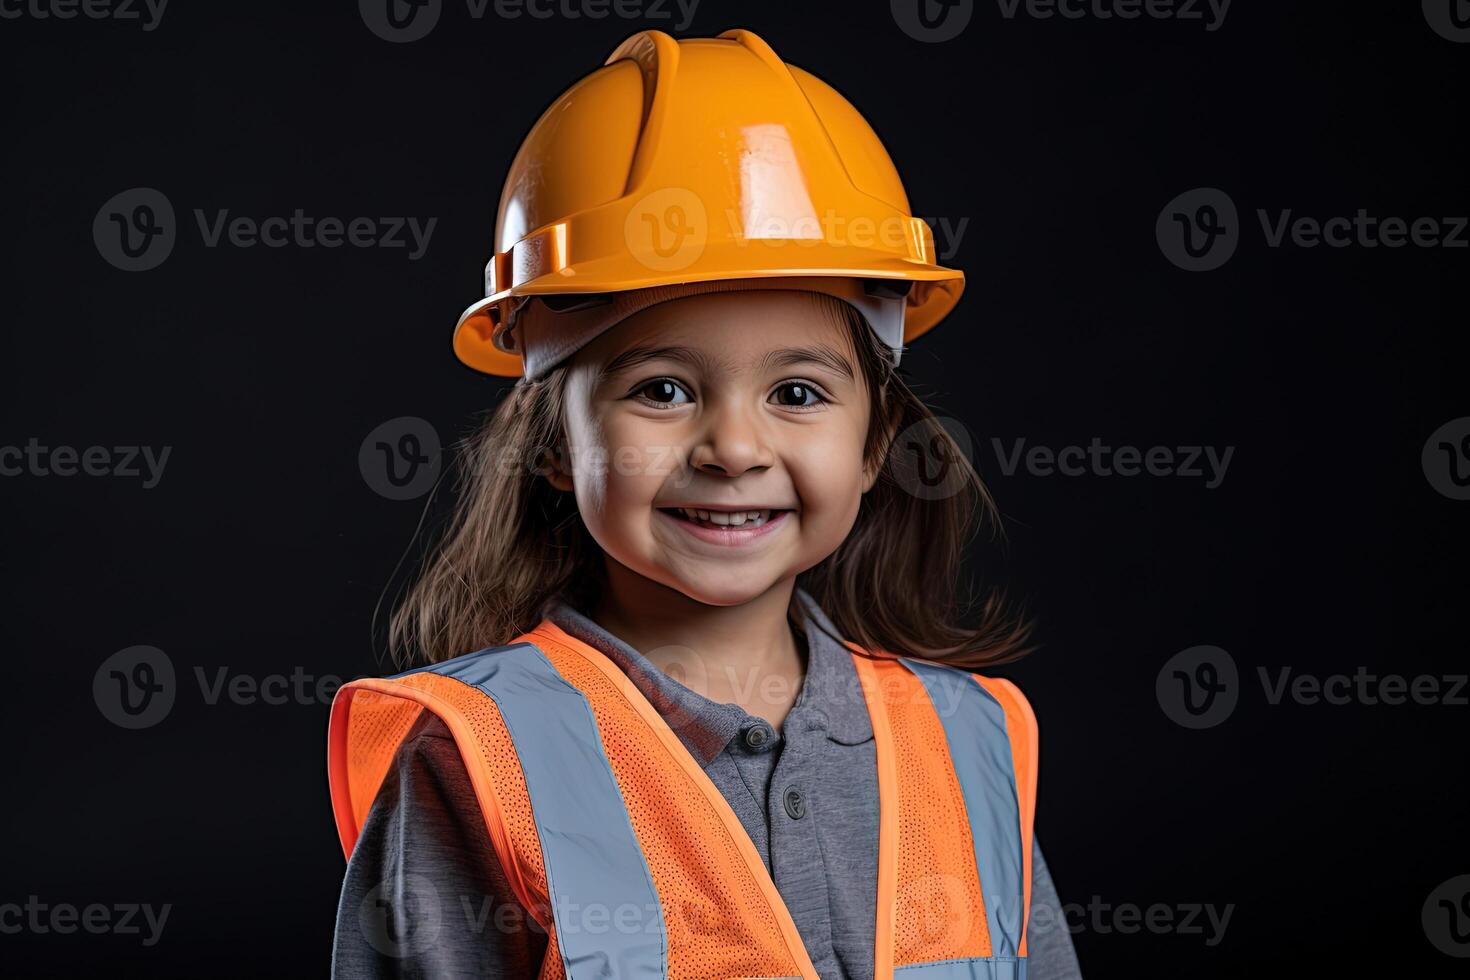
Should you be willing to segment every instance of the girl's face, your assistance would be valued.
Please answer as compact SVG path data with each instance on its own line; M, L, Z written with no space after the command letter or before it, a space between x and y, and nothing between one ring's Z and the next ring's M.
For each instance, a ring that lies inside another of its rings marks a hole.
M856 521L861 496L877 476L864 465L863 452L869 424L869 396L847 326L820 297L785 289L687 296L655 305L623 321L580 350L568 366L565 418L573 475L556 472L548 476L561 490L573 489L583 522L608 557L637 573L709 605L742 604L825 559L839 547ZM732 526L719 526L688 514L684 508L715 511Z

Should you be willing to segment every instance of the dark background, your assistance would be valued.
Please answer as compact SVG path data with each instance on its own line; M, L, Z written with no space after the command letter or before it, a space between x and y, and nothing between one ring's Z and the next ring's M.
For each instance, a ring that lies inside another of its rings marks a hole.
M1440 218L1470 212L1460 132L1470 47L1437 36L1417 5L1235 3L1216 32L1200 21L1005 18L987 1L957 39L923 44L898 29L886 3L702 3L687 30L668 19L473 19L453 0L428 38L394 45L369 32L353 3L174 4L154 31L119 20L0 19L5 95L3 445L173 447L162 480L25 474L1 478L7 692L0 722L8 757L0 902L172 904L161 942L145 949L137 935L0 934L0 970L9 975L320 975L326 971L343 866L325 792L325 704L206 704L193 671L350 677L378 672L371 618L425 507L374 493L356 461L365 435L389 418L420 416L452 444L507 385L460 368L448 348L453 318L478 292L502 180L520 139L552 99L639 29L702 37L744 26L848 96L886 141L918 215L970 221L949 264L967 272L964 301L904 359L913 386L974 435L977 464L1006 514L1007 547L975 546L978 566L1032 600L1044 649L1007 670L1035 704L1043 735L1039 831L1064 903L1235 906L1222 942L1161 929L1125 934L1078 913L1076 944L1086 976L1230 977L1251 969L1458 977L1464 968L1427 939L1420 908L1440 883L1469 871L1464 706L1268 704L1255 672L1462 674L1467 507L1432 488L1419 459L1429 434L1467 411L1462 350L1465 249L1267 247L1254 211ZM409 262L403 249L203 246L193 209L242 215L438 217L426 256ZM1111 445L1236 447L1225 479L1006 474L991 443L1084 447L1094 436ZM93 700L92 677L109 654L140 643L166 650L179 674L178 701L165 721L135 732L110 724ZM1222 269L1191 274L1165 260L1154 221L1173 196L1200 186L1226 190L1241 212L1242 242ZM179 240L153 271L125 273L102 260L91 226L104 201L134 186L162 190L178 213ZM1227 649L1240 669L1239 707L1222 725L1189 731L1162 712L1154 681L1171 655L1203 643Z

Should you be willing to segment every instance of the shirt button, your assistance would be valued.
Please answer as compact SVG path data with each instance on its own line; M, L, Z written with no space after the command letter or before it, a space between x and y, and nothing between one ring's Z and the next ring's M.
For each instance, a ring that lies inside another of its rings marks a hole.
M785 809L789 816L796 820L802 818L805 812L804 797L794 786L786 790L784 798Z
M772 728L765 725L753 725L744 732L744 740L747 747L756 751L762 750L769 742L773 734Z

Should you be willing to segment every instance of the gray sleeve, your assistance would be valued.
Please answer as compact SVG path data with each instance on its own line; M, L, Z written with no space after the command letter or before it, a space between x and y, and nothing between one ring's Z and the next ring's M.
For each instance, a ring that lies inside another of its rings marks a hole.
M525 980L538 974L547 946L547 935L514 896L496 856L468 775L451 736L440 720L425 712L405 739L369 813L348 864L337 917L332 960L333 978L430 978L479 977Z
M1033 840L1033 849L1031 909L1027 932L1028 961L1027 966L1028 980L1081 980L1081 973L1066 920L1062 912L1060 900L1039 846L1039 840Z

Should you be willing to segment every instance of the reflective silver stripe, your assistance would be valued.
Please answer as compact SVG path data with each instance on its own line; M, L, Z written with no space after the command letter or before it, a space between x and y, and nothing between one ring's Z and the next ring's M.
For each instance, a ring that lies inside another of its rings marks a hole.
M895 980L1027 980L1027 958L1004 957L1000 958L975 958L948 960L900 966L894 969Z
M1013 959L1018 953L1024 919L1023 845L1012 752L1003 707L970 675L958 669L903 657L902 663L921 680L942 723L967 812L985 904L993 956ZM955 977L970 977L970 973L955 973ZM1009 974L972 974L987 977Z
M537 647L524 643L482 651L424 668L478 688L498 705L523 769L543 857L558 943L569 980L600 978L665 978L668 971L668 947L665 921L651 875L602 744L593 712L585 696L565 679Z

